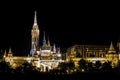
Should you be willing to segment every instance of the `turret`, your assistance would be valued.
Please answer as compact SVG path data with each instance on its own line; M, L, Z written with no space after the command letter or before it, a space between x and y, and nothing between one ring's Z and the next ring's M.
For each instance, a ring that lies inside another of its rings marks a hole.
M116 53L116 51L113 45L112 40L109 48L108 53Z
M8 55L8 57L13 57L13 54L11 48L9 48Z
M119 60L118 54L117 54L112 42L111 42L108 52L106 55L106 60L111 62L112 67L116 67L118 64L118 58Z

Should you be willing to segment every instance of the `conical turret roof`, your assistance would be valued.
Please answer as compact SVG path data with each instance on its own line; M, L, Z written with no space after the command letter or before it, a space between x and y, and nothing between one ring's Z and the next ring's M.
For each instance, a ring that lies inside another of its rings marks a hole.
M113 45L112 40L111 42L108 53L116 53L116 51Z

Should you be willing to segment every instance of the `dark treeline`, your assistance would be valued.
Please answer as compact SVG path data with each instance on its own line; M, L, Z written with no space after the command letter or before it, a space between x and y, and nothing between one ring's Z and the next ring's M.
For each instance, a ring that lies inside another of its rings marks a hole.
M37 80L43 79L41 80L45 79L50 80L50 79L55 80L53 79L60 80L66 80L68 79L73 80L88 79L88 80L93 79L106 79L104 78L110 79L119 80L120 72L120 68L119 64L118 67L114 68L111 67L110 62L103 64L102 64L98 61L93 65L95 66L91 66L94 64L90 63L89 63L84 60L80 60L78 63L79 67L76 69L74 64L73 61L68 62L64 63L60 63L58 67L58 68L51 70L47 72L41 72L33 66L30 64L26 62L24 63L20 66L14 69L9 65L10 64L3 61L0 62L0 78L4 79L7 80L5 79L14 80L21 80L28 79L26 80L30 79Z

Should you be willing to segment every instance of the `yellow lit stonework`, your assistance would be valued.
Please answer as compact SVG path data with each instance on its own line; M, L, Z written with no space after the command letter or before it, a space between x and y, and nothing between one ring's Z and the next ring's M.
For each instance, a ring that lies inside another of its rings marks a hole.
M111 62L112 67L116 67L117 66L120 59L119 52L119 48L117 52L114 47L112 41L109 47L107 46L93 45L76 45L68 49L66 56L67 54L66 59L67 62L71 60L73 60L75 64L76 68L78 65L78 61L82 59L83 59L89 62L95 63L97 61L101 61L101 63L103 63L109 61Z
M37 14L35 11L34 21L33 26L31 32L31 49L29 55L30 56L13 56L13 51L12 53L11 47L8 52L7 54L6 50L3 57L6 62L9 62L12 67L15 68L19 66L25 62L28 61L26 62L30 63L41 71L42 71L46 72L44 71L49 70L57 67L60 62L64 62L64 60L62 60L61 51L60 53L60 48L56 48L55 43L52 47L49 40L49 38L47 42L45 38L45 34L44 32L43 45L39 45L39 41L40 31L38 27L37 20L37 15L35 14Z

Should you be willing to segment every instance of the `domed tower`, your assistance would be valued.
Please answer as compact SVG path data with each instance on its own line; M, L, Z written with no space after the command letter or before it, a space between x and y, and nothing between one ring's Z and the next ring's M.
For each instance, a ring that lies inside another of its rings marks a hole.
M35 11L34 22L31 32L31 55L34 56L34 46L37 47L39 46L39 32L40 34L37 22L37 18L36 13Z
M112 42L111 42L108 52L106 55L107 62L108 61L110 61L113 68L114 67L118 65L118 57L119 59L118 54L115 49Z

